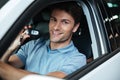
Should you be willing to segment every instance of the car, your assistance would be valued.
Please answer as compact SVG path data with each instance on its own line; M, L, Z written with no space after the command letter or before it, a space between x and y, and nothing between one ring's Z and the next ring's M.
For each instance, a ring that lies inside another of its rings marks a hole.
M83 9L83 14L79 29L77 31L73 36L72 39L75 45L78 49L78 50L86 55L87 60L87 64L81 68L70 74L63 79L68 80L120 80L119 71L120 73L120 1L118 0L51 0L4 0L0 0L0 57L2 57L7 50L15 39L19 33L23 28L26 25L32 25L33 27L33 32L32 30L28 31L31 32L32 37L26 41L26 42L33 39L37 39L38 37L45 36L47 35L48 31L49 13L49 9L48 11L49 6L54 4L56 3L74 1Z

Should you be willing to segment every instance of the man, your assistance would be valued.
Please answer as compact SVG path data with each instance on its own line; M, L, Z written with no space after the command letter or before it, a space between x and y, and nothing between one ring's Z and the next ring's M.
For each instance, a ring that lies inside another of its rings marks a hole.
M43 38L40 38L36 40L31 41L22 46L17 53L18 54L11 55L12 52L19 46L18 42L14 43L12 47L6 53L1 60L6 62L8 59L8 63L14 66L15 67L20 67L25 66L25 69L26 71L19 69L14 68L8 65L1 62L0 69L0 71L2 75L1 77L4 78L5 75L9 77L13 75L12 74L6 73L5 74L4 68L9 70L8 71L13 71L13 74L17 73L15 76L18 79L26 75L33 73L52 76L62 78L69 74L78 69L86 64L86 56L78 52L77 48L74 45L71 39L74 32L76 32L80 24L80 16L82 13L82 12L79 6L74 2L70 2L64 3L66 2L62 3L56 4L51 7L52 11L50 18L49 26L50 40L47 40ZM31 36L24 34L26 33L22 33L22 36L23 40ZM19 37L18 40L16 41L19 41ZM76 9L78 8L79 10ZM8 76L9 74L10 76ZM31 72L28 72L29 71Z

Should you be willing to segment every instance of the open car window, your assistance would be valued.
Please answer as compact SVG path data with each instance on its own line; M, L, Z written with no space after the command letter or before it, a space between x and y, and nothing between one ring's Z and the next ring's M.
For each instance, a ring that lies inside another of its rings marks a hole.
M86 16L83 11L82 17L80 23L79 29L74 33L72 39L74 44L77 48L80 53L82 53L86 55L87 61L88 63L92 61L93 60L93 56L92 47L91 48L92 43L89 30L88 25L86 18ZM33 40L37 39L41 37L49 38L49 28L48 24L49 26L50 12L49 7L47 7L43 9L35 15L28 21L30 22L28 22L23 26L27 26L29 25L33 27L28 31L32 34L31 37L24 42L24 44L31 40ZM79 3L78 5L81 7L81 6Z

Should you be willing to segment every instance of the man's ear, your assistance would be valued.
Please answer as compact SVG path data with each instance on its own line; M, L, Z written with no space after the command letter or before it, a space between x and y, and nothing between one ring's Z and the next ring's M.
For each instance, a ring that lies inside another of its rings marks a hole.
M78 23L74 26L73 31L74 32L76 32L80 25L80 23Z

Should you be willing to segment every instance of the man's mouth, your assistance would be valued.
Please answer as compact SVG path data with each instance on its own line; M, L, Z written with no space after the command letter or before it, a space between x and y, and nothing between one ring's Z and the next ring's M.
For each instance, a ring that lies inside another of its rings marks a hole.
M62 34L62 33L57 31L53 31L52 33L54 36L58 36Z

